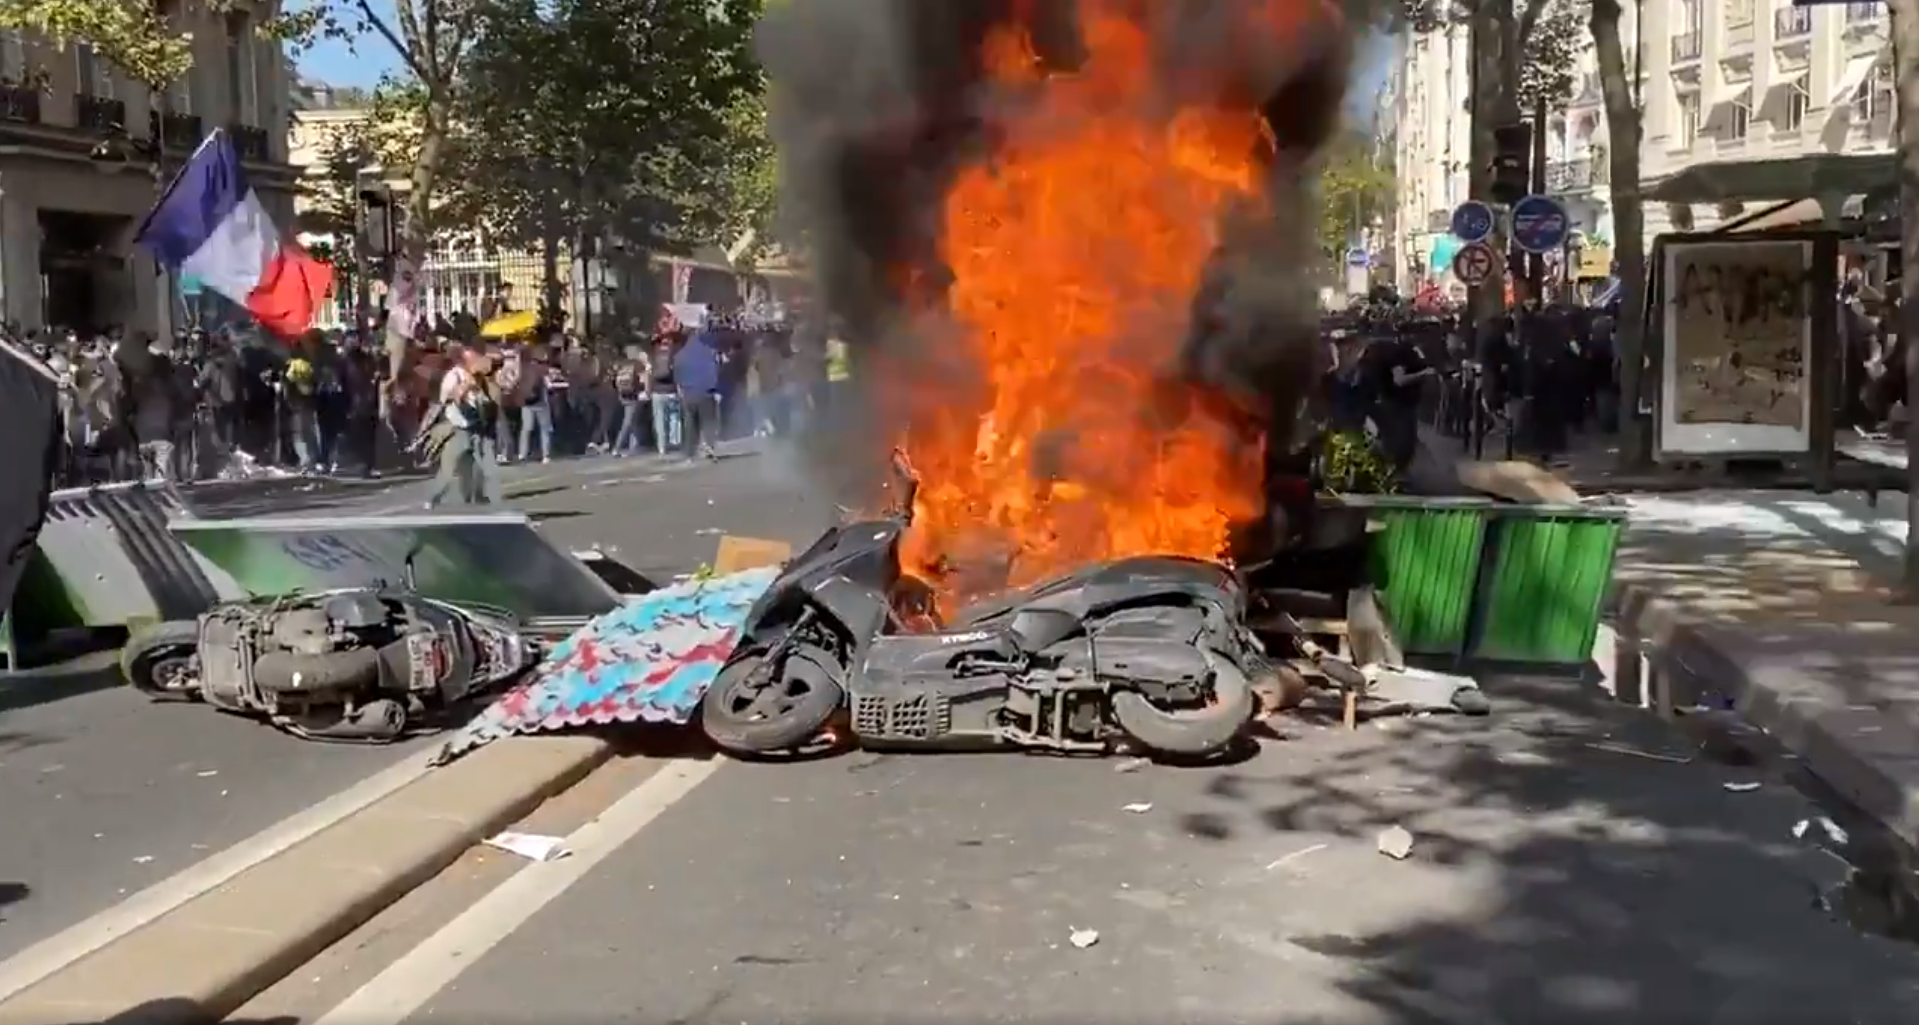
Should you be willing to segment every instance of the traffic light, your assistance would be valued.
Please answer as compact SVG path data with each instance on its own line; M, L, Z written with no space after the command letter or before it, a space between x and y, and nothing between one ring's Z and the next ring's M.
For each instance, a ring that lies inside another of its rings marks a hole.
M1491 192L1494 201L1509 205L1516 203L1531 192L1531 125L1522 122L1493 128L1494 151Z

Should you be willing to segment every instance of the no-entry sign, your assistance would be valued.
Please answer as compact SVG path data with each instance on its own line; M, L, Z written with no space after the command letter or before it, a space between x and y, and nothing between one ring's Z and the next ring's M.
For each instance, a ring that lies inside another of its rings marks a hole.
M1466 284L1476 286L1489 281L1495 268L1496 258L1492 249L1483 243L1474 243L1463 247L1455 254L1452 264L1453 274Z

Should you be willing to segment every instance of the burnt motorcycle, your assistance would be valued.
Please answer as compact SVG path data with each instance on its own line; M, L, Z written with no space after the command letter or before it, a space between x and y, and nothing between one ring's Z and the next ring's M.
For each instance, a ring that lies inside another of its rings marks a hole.
M121 668L131 686L157 699L201 702L225 711L263 718L281 729L305 739L384 744L434 727L436 718L457 703L507 683L536 664L539 652L509 611L470 603L450 603L391 588L354 588L221 603L195 620L165 622L135 631L121 653Z
M1257 641L1244 625L1246 600L1232 572L1219 564L1185 558L1145 557L1114 560L968 605L949 618L941 614L928 583L903 572L898 543L910 524L913 484L908 467L903 499L890 515L835 527L792 561L750 611L738 646L702 700L703 730L721 749L747 755L803 748L845 707L852 737L868 749L1024 748L1066 753L1106 753L1125 745L1178 756L1205 755L1228 748L1251 719L1255 703L1250 681L1266 671Z

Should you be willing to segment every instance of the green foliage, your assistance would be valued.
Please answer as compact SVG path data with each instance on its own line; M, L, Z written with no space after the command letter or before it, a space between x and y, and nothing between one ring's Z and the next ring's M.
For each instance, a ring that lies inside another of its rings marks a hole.
M765 128L749 101L762 90L762 77L748 49L758 0L491 0L480 16L473 49L450 112L445 218L479 228L498 245L521 247L608 231L642 247L719 239L728 227L760 217L756 162Z
M1399 483L1390 458L1362 431L1338 431L1325 434L1321 456L1321 480L1325 490L1335 494L1389 494L1397 491Z
M179 79L193 66L191 35L172 26L154 0L0 0L0 28L43 34L60 47L78 44L90 46L102 59L117 66L130 77L149 86L163 87ZM203 6L217 12L231 9L237 0L203 0Z
M1382 152L1375 140L1354 131L1338 137L1322 157L1319 191L1320 220L1317 237L1322 253L1336 263L1357 228L1388 216L1394 200L1395 177L1389 154Z
M1578 54L1589 42L1588 16L1589 0L1532 0L1527 6L1534 16L1530 22L1522 22L1521 49L1526 59L1520 64L1518 88L1521 110L1529 116L1542 99L1550 110L1558 110L1570 98L1574 85L1573 68Z

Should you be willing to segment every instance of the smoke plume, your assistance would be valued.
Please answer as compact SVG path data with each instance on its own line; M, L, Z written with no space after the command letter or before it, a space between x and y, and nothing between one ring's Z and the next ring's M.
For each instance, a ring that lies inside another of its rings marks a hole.
M982 43L999 26L1023 26L1044 66L1070 72L1083 55L1077 0L788 0L763 18L757 43L771 80L771 126L781 152L785 213L808 258L823 305L855 348L855 367L884 363L891 372L963 387L971 373L923 314L925 292L940 289L943 275L937 248L943 197L957 170L992 155L996 122L1019 98L993 88L985 74ZM1272 153L1262 170L1266 201L1258 211L1229 211L1184 321L1184 336L1165 339L1168 374L1224 399L1220 415L1243 419L1274 448L1285 448L1318 357L1313 281L1302 270L1317 263L1311 160L1338 127L1352 46L1350 20L1325 0L1135 0L1127 15L1151 31L1156 81L1167 103L1216 102L1260 110L1272 135ZM882 397L866 393L813 455L820 472L879 468L896 427ZM862 387L876 378L855 372Z

